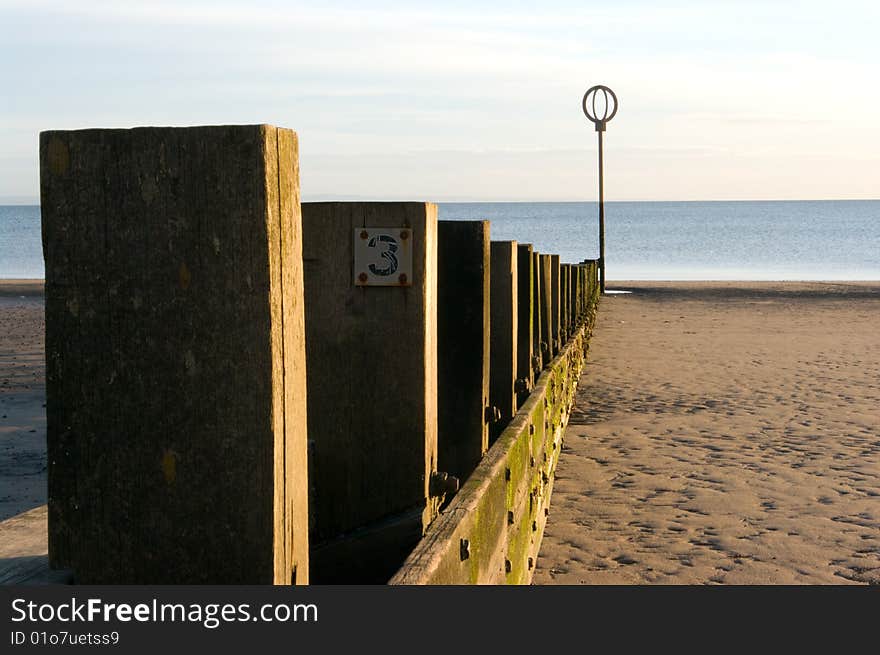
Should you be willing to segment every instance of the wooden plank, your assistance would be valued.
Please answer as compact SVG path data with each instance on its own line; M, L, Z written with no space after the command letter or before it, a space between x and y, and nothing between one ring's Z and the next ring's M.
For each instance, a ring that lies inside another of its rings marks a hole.
M490 276L490 230L488 221L438 221L438 469L463 481L469 476L488 448L489 422Z
M518 354L517 347L518 332L520 328L518 318L518 249L516 241L492 241L491 246L491 266L490 369L490 404L499 411L498 419L490 425L490 444L494 442L512 418L517 409L516 387Z
M534 299L534 274L533 270L534 260L531 244L517 244L517 293L518 297L517 318L518 325L517 338L517 405L521 405L532 389L534 380L533 365Z
M420 519L410 547L436 514L440 499L430 495L429 485L437 463L437 206L429 203L303 203L303 256L305 271L309 431L312 436L313 491L311 500L313 553L343 535L361 530L366 535L370 525L416 511ZM412 286L367 287L354 285L353 265L355 228L393 227L408 233L412 255ZM315 583L333 579L344 562L331 556L314 561L311 574ZM349 582L374 579L378 568L363 568ZM358 540L364 550L372 542ZM384 567L395 562L380 562Z
M49 557L52 568L70 568L80 583L304 583L308 581L305 381L297 140L294 132L264 125L43 132L40 139L42 225L46 268L46 318Z

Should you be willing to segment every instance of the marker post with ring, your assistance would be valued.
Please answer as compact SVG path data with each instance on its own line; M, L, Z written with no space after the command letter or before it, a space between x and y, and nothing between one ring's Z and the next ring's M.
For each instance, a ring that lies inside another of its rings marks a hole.
M594 123L598 138L599 202L599 255L600 293L604 294L606 277L605 268L604 207L604 177L603 154L603 136L607 123L616 115L618 107L617 97L609 87L602 85L596 85L587 90L582 101L583 112L590 121Z

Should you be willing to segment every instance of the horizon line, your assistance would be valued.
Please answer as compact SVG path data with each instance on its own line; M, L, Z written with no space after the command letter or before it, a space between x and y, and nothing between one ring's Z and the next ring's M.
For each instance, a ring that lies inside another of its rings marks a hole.
M542 203L567 204L599 203L597 199L466 199L416 199L408 197L331 196L317 196L304 199L300 203L311 202L431 202L437 204L536 204ZM710 199L623 199L605 200L605 204L622 203L701 203L716 202L720 203L749 202L879 202L879 198L792 198ZM40 206L39 197L7 196L0 196L0 206Z

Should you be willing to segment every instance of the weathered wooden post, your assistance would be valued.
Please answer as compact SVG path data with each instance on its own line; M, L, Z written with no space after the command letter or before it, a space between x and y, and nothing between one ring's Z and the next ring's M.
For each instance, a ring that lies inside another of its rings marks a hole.
M516 387L518 362L517 339L520 327L518 320L518 247L515 241L491 242L491 311L490 324L491 328L490 357L490 404L500 412L499 420L490 427L490 444L497 438L516 413L517 407Z
M531 244L517 244L517 321L518 325L517 338L517 379L516 383L517 405L521 405L528 396L533 386L533 346L534 280L533 265L534 261Z
M52 568L71 568L76 582L89 584L308 583L306 427L306 394L297 137L295 132L266 125L247 126L54 131L40 135L41 210L45 263L49 556Z
M437 207L429 203L328 203L303 203L303 255L305 278L310 431L312 452L312 580L317 583L352 582L384 582L400 564L435 515L444 489L436 475L437 449Z
M554 320L552 299L553 295L552 272L552 256L548 254L541 254L541 301L542 323L541 339L544 350L542 355L545 368L554 355Z
M569 264L560 264L560 325L561 337L563 345L566 343L571 333L569 321L570 312L568 303L569 283Z
M438 221L438 469L464 482L479 462L488 447L489 424L499 419L489 402L490 298L490 226L488 221Z
M544 340L542 314L544 314L544 292L542 258L540 253L533 250L532 255L533 259L532 269L533 279L533 297L534 301L533 308L533 341L532 348L533 352L532 363L533 378L536 382L544 366L545 362L546 344Z
M558 354L563 344L561 316L562 318L561 301L560 259L559 255L550 255L550 276L551 280L550 291L550 318L552 342L552 351L554 356Z
M585 317L588 308L589 294L590 289L589 284L590 278L588 265L584 264L579 267L580 279L580 317L582 321Z

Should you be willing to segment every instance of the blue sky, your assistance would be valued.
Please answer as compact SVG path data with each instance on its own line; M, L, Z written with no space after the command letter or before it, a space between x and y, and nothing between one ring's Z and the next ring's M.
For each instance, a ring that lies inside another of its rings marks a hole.
M593 83L609 84L622 104L606 135L606 198L622 200L840 198L880 198L880 85L876 82L880 53L880 2L550 2L348 3L326 2L89 2L74 0L0 0L0 202L38 197L37 134L46 129L267 122L293 128L300 136L303 199L335 198L455 200L588 200L596 198L595 132L580 112L580 96Z

